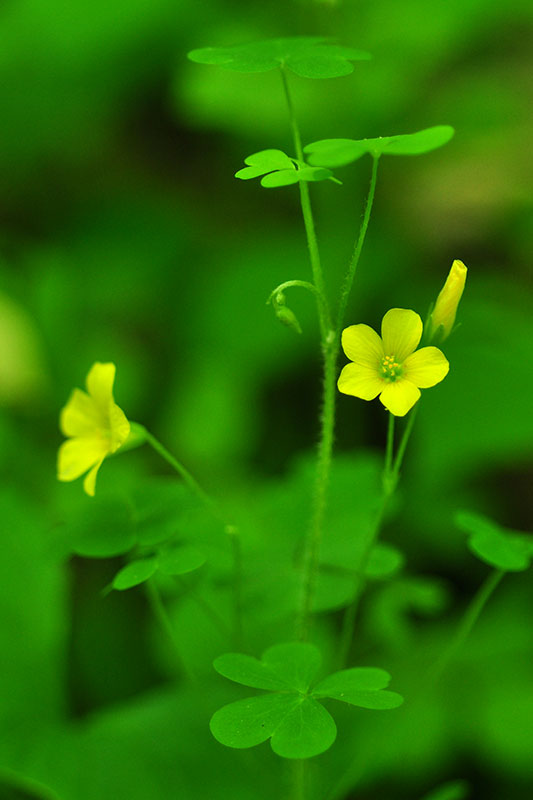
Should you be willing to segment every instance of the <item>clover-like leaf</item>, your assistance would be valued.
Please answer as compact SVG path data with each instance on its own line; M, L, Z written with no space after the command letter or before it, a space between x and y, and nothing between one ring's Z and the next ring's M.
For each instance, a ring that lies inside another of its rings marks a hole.
M332 698L365 708L376 709L388 709L398 707L403 701L402 696L382 689L390 682L390 675L380 668L359 668L344 670L329 676L312 689L311 684L319 668L321 659L319 650L312 644L296 642L275 645L267 649L260 660L243 654L231 653L220 656L214 661L214 667L221 675L244 685L267 690L270 694L234 702L218 710L211 719L211 730L216 739L227 746L241 748L254 746L270 738L273 751L284 758L309 758L327 750L335 740L336 734L335 722L327 710L317 701L321 698Z
M454 133L453 127L446 125L435 126L412 134L358 140L346 139L329 139L317 141L306 146L304 150L311 165L327 167L336 167L346 165L362 157L366 153L370 153L374 158L383 155L417 155L427 153L444 145L453 137Z
M115 576L112 582L112 587L117 590L122 591L134 587L148 580L155 572L157 568L157 559L153 558L140 559L133 561L121 569Z
M275 188L295 184L301 181L319 182L327 179L340 183L333 175L330 170L320 167L311 167L302 162L291 158L281 150L273 149L267 149L253 154L244 159L247 166L235 172L235 177L245 181L262 176L261 185L266 188Z
M382 690L389 684L391 677L386 671L378 668L351 668L334 673L323 680L312 690L312 697L327 697L357 706L370 709L381 710L396 708L403 703L403 698L398 693Z
M468 534L468 546L472 553L491 566L507 571L522 571L528 569L533 555L533 536L526 534L520 534L501 527L488 518L476 513L465 511L461 511L456 514L455 519L456 525Z
M231 47L208 48L196 49L188 53L188 58L197 63L216 65L228 70L246 73L263 72L285 66L299 76L315 79L322 79L343 76L351 73L354 67L351 62L371 59L370 54L365 51L328 43L324 37L294 37L273 39Z
M463 780L455 780L442 785L431 791L422 798L422 800L466 800L469 794L469 787L467 782Z

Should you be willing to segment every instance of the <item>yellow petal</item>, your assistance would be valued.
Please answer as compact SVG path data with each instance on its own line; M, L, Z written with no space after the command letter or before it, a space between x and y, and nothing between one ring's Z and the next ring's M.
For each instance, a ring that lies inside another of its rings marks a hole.
M428 388L433 386L442 381L449 371L449 363L442 352L436 347L430 346L422 348L409 356L404 362L403 367L403 377L419 388Z
M95 493L95 485L96 481L97 473L104 459L103 458L89 471L84 480L83 485L84 490L89 496L94 497Z
M387 409L395 416L404 416L414 405L421 396L419 389L414 384L405 379L401 379L387 384L380 395L380 400Z
M422 335L423 325L420 317L414 310L395 308L388 311L382 319L382 336L385 355L393 355L396 361L401 362L417 348Z
M86 382L88 393L97 405L101 412L107 415L109 412L110 405L113 401L113 387L116 369L115 363L104 363L96 362L92 367L87 377Z
M105 457L109 451L105 441L95 438L85 438L80 437L66 440L60 447L58 453L58 479L62 481L73 481Z
M365 324L357 324L344 329L342 333L342 346L345 353L348 358L355 363L367 366L375 366L380 362L384 355L383 344L378 334L369 326Z
M431 339L435 336L440 326L442 326L440 337L441 342L448 337L452 330L454 325L458 307L465 285L467 274L467 267L459 260L454 260L452 267L447 278L444 286L438 296L431 316L430 325Z
M74 389L67 403L60 413L60 429L65 436L89 436L101 427L103 423L102 415L92 398L84 392L78 389Z
M373 400L383 389L386 383L379 375L376 368L372 368L353 363L350 363L344 367L338 380L338 388L340 392L366 400Z
M113 403L110 409L109 419L110 435L110 452L114 453L128 438L131 430L131 427L129 422L121 408L117 405Z

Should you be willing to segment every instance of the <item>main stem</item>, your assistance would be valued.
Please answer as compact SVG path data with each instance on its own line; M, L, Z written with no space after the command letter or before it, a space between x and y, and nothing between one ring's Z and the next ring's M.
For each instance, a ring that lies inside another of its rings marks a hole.
M297 623L297 632L300 639L305 640L308 635L314 593L327 499L327 490L331 466L335 416L335 387L337 348L335 334L332 328L330 312L326 294L308 186L305 181L300 181L300 198L309 252L314 285L323 302L319 304L319 314L323 363L323 395L320 421L321 425L319 442L312 515L309 531L305 543L302 566L302 585L300 605ZM285 70L281 68L281 73L297 160L303 161L304 157L301 137L294 110Z

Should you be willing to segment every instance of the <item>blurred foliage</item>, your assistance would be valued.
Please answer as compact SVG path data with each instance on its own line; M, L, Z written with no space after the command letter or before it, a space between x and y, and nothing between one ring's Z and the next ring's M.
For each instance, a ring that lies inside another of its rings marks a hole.
M346 77L317 82L289 76L305 143L335 137L359 139L407 133L446 123L457 130L448 146L418 159L383 159L371 225L349 311L349 321L376 325L387 307L414 307L423 317L455 257L470 267L458 330L445 346L452 368L446 381L425 395L403 472L399 499L382 537L406 556L402 571L372 582L364 601L353 663L386 666L407 703L386 716L340 708L336 746L309 765L316 800L356 797L402 800L429 795L437 786L464 778L482 800L527 800L532 794L530 584L526 572L508 576L446 676L426 697L418 694L419 678L447 644L462 610L489 570L469 552L453 518L459 507L479 511L514 531L532 531L531 283L531 2L527 1L446 0L429 5L421 0L275 0L269 4L225 2L8 0L1 5L0 248L0 446L2 543L0 618L0 798L116 799L282 797L288 792L289 769L264 745L249 751L225 750L211 736L207 722L217 707L243 697L211 669L211 660L228 650L232 579L229 543L210 529L205 533L208 563L188 575L157 578L175 625L184 669L150 613L143 587L102 595L126 560L110 553L95 561L73 555L74 522L84 518L90 503L79 485L55 481L58 410L95 360L117 362L116 400L130 418L146 424L227 505L243 530L247 598L256 597L244 625L248 652L258 655L267 646L291 637L292 596L285 575L308 519L319 396L319 360L313 298L295 291L289 300L304 332L299 338L278 323L265 299L285 279L308 279L307 254L295 187L273 192L233 179L246 154L274 147L294 157L278 72L243 75L186 61L187 50L284 36L326 36L374 54ZM332 484L326 566L335 567L347 557L341 533L366 524L386 421L379 405L338 397L337 465ZM327 181L310 187L332 297L350 254L369 177L369 163L364 159L337 171L343 186ZM168 468L145 448L105 462L98 481L128 498L152 475L167 475ZM320 614L314 637L332 668L339 616ZM337 609L347 601L342 579L323 571L322 608ZM280 608L266 606L272 575ZM201 688L188 685L183 669L201 677Z

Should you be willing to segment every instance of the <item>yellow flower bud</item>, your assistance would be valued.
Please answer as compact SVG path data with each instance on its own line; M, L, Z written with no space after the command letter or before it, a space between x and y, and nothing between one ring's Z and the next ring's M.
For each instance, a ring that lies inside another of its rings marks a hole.
M459 260L454 260L446 281L436 300L435 306L430 316L428 341L444 341L451 333L455 322L457 310L465 285L467 274L467 267Z

